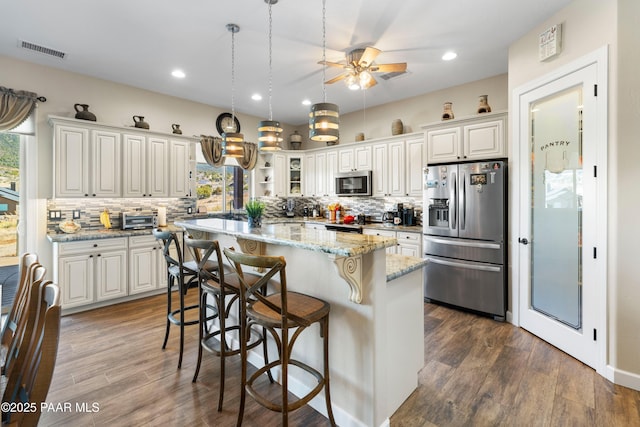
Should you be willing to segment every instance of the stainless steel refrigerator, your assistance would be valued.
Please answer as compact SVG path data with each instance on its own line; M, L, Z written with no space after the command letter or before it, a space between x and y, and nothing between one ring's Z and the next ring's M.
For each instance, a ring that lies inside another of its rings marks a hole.
M423 199L423 245L424 257L428 259L425 277L425 299L452 305L491 315L498 320L504 320L506 312L507 282L506 273L506 240L507 179L506 162L501 159L471 163L430 165L425 169Z

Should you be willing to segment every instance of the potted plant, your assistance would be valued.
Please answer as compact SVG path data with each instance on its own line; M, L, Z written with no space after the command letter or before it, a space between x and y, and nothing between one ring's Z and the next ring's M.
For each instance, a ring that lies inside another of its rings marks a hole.
M265 205L262 201L255 199L251 199L246 203L245 208L247 214L249 227L261 227L261 219L265 209Z

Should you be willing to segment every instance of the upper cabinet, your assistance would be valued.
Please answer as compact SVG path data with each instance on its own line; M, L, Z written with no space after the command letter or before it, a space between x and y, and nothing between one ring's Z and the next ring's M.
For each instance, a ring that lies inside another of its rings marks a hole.
M340 148L338 151L338 172L348 172L358 170L372 170L372 145L367 144L354 147Z
M303 195L303 171L304 173L303 164L303 155L295 155L289 154L287 158L287 165L288 177L287 181L288 185L287 189L288 191L288 196L293 197L299 197Z
M507 156L505 143L506 123L507 112L497 112L484 114L476 116L431 124L424 126L427 149L427 162L430 164L498 158L502 158Z
M57 197L121 197L121 190L120 155L121 145L121 137L119 133L98 129L92 129L70 125L63 124L54 126L55 161L54 168L55 190Z
M49 121L54 129L54 196L61 198L96 197L193 197L193 180L195 164L195 140L191 138L119 127L69 118L49 116Z

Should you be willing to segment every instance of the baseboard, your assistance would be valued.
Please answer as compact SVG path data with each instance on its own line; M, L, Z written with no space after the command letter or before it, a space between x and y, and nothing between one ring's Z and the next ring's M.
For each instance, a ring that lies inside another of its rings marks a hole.
M630 388L635 390L640 391L640 375L615 368L609 365L608 365L606 369L607 370L606 377L615 384Z

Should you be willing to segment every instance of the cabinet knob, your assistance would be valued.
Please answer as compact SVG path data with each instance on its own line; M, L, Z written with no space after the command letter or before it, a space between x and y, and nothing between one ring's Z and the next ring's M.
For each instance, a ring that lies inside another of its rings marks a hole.
M99 257L102 255L100 254L96 255Z
M89 258L93 258L93 255L89 255Z
M93 197L96 197L96 194L92 194Z
M98 247L98 244L93 244L93 247Z
M86 192L84 196L87 197L89 196Z

